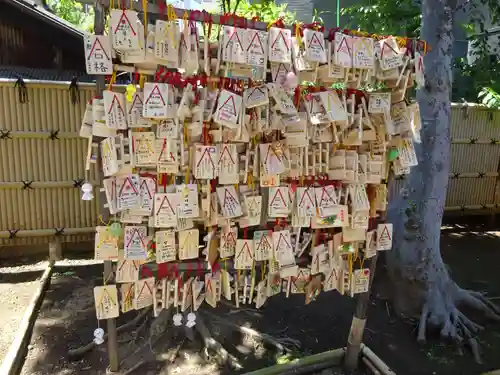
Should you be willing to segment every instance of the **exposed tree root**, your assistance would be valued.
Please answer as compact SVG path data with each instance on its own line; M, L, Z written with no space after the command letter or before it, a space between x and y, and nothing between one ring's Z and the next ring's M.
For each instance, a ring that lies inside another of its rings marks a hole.
M139 322L146 317L151 310L150 308L143 309L143 311L136 315L136 317L127 323L117 328L117 333L125 332L136 327ZM97 346L93 341L79 348L73 349L68 351L68 356L69 360L78 360L88 352L94 349ZM108 336L106 333L104 336L104 342L108 341L107 340Z
M276 338L264 333L259 332L251 328L242 326L232 323L226 319L218 316L203 309L202 314L210 318L216 319L220 323L225 325L244 334L252 337L272 345L278 349L282 353L287 353L292 351L285 345L291 345L297 348L300 348L300 342L296 340L286 337L280 339Z
M442 338L451 339L460 344L466 343L470 348L477 363L481 363L479 344L475 336L485 328L474 322L464 315L458 308L465 307L473 308L484 314L488 319L500 321L500 308L487 299L483 294L477 292L460 289L453 281L449 280L447 283L441 284L441 288L434 288L429 291L427 295L426 301L422 309L419 323L417 340L422 343L426 340L427 325L436 328L440 328L440 334Z
M208 329L199 315L196 320L195 329L199 332L203 339L206 347L211 349L215 351L218 355L219 361L222 364L229 364L231 368L235 370L239 370L243 368L243 367L239 362L237 358L227 352L227 350L218 342L213 338Z

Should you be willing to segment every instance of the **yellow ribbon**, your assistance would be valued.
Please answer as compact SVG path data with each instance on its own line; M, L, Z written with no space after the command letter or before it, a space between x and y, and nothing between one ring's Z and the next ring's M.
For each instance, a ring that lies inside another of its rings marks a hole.
M116 69L114 70L109 83L108 86L108 91L111 91L113 83L114 84L116 80L117 73Z

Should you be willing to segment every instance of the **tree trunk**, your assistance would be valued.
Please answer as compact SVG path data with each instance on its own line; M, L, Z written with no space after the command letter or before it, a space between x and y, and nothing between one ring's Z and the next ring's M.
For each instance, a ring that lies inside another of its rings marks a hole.
M388 218L394 225L393 250L387 253L388 270L394 286L394 300L396 311L406 316L420 317L418 340L425 341L426 323L441 328L441 335L461 340L465 338L470 339L480 327L466 318L456 307L464 303L486 311L490 317L496 317L496 308L488 304L483 296L464 291L457 286L450 276L440 254L440 229L445 202L450 166L450 135L453 37L452 32L455 0L422 0L422 39L427 42L430 50L425 58L426 86L417 93L420 108L422 124L421 145L415 144L419 165L413 168L410 175L405 179L405 187L399 191L392 190L392 197L389 207ZM472 346L476 346L475 342L471 342Z

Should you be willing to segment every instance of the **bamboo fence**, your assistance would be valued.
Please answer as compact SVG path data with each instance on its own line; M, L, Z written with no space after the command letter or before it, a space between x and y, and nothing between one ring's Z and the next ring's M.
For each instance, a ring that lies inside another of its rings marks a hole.
M72 100L69 82L34 81L26 80L27 102L21 102L20 88L15 86L15 80L0 80L0 246L46 244L55 236L59 236L62 242L75 242L92 241L93 229L97 224L100 204L98 191L94 191L96 198L92 201L82 201L80 188L85 178L85 160L87 152L87 139L79 138L78 134L86 103L94 95L95 85L83 83L78 84L78 101ZM494 111L470 104L453 104L452 109L452 154L450 180L446 204L446 211L469 213L474 211L493 212L500 208L500 111ZM97 173L94 165L88 178L96 187ZM393 185L396 194L402 186L403 180Z

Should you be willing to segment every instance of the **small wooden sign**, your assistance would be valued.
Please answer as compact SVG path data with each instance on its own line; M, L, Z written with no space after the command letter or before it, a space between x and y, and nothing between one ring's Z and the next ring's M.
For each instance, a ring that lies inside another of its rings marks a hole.
M135 282L134 301L134 308L138 310L149 306L153 305L153 294L155 283L155 279L152 277L146 279L142 279Z
M387 223L385 224L378 224L377 229L377 250L380 251L391 250L392 246L392 244L393 224Z
M103 286L98 286L94 288L94 298L96 309L96 315L98 320L115 318L119 316L119 310L118 293L116 285L107 285Z

